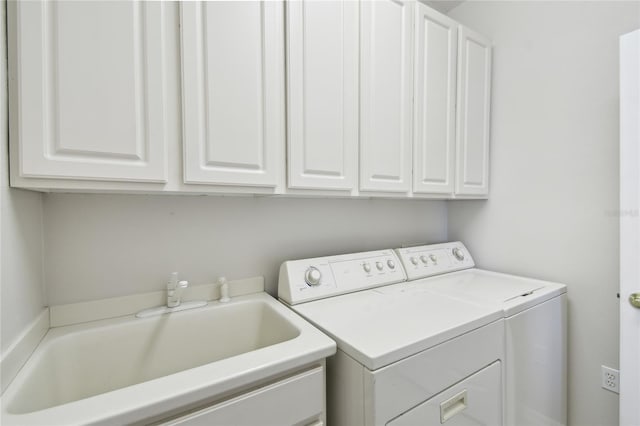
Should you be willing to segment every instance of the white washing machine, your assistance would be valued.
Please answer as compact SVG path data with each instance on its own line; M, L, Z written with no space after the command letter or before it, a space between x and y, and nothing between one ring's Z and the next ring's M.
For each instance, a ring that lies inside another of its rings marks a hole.
M447 296L469 303L501 309L505 320L505 424L522 426L565 425L567 418L567 340L566 287L560 284L476 269L469 253L460 242L398 249L396 250L409 280L402 289L413 294L418 291ZM455 273L448 273L453 265L468 268Z
M407 284L404 269L393 249L285 262L281 267L278 293L280 299L301 315L331 336L338 344L338 353L327 361L327 402L328 424L332 426L407 425L502 425L504 418L503 393L505 342L504 315L502 307L469 302ZM439 263L438 273L447 273L469 267L469 257ZM456 243L445 247L450 250L463 245Z

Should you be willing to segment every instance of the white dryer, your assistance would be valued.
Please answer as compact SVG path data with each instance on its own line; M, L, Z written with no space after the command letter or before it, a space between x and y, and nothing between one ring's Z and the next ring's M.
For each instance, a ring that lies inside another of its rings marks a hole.
M328 424L332 426L407 425L502 425L504 418L503 394L504 343L505 333L502 307L470 302L424 290L407 284L405 272L393 250L378 251L284 262L281 268L278 293L279 298L297 312L336 340L339 352L327 361L327 402ZM445 273L468 267L468 260L453 260L445 265L443 261L438 271Z
M560 284L476 269L468 251L460 242L396 249L409 279L402 290L413 293L420 291L447 296L461 301L502 310L505 321L505 424L521 426L565 425L567 420L567 338L566 287ZM467 269L449 274L452 266L463 266Z

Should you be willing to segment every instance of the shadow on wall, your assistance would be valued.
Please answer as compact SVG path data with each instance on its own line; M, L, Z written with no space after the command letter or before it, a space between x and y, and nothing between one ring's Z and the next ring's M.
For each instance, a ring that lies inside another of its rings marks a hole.
M285 260L395 247L407 244L442 242L446 240L446 203L441 201L323 199L304 199L265 197L221 197L56 194L47 194L44 201L46 270L49 303L58 304L158 290L162 288L169 272L177 271L194 285L213 282L220 274L232 279L265 275L267 290L274 295L276 291L279 266Z

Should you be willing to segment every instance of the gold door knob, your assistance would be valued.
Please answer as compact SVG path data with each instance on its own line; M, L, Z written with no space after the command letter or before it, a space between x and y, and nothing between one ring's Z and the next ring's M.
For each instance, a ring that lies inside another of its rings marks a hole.
M631 305L637 308L640 308L640 293L632 293L629 297L629 301Z

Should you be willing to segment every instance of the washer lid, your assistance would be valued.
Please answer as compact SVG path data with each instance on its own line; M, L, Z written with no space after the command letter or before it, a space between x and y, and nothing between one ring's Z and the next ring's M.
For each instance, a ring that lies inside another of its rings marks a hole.
M489 306L497 306L504 310L504 315L508 317L566 292L566 285L512 275L493 272L477 269L470 269L440 276L409 282L403 291L418 292L429 292L449 296L462 301Z
M398 291L384 291L407 284L397 284L380 289L369 290L296 305L292 308L336 340L340 349L371 370L375 370L439 344L445 341L500 319L503 315L501 309L463 302L453 298L428 292L409 293Z

